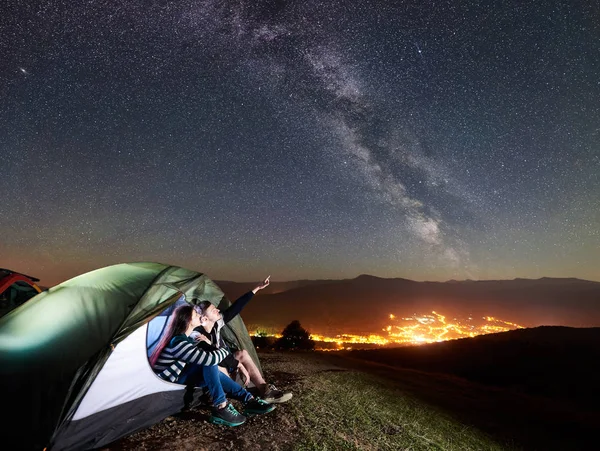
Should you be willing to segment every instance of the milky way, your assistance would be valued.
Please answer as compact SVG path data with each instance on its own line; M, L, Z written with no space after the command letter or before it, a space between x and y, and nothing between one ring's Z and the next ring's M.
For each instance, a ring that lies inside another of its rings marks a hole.
M201 271L216 279L253 280L269 273L275 279L354 277L362 273L419 280L476 279L555 276L598 280L600 237L600 30L591 7L561 2L508 2L491 8L475 2L309 2L137 1L119 2L55 2L2 6L0 145L3 164L0 265L45 278L49 284L110 263L145 260L169 262Z

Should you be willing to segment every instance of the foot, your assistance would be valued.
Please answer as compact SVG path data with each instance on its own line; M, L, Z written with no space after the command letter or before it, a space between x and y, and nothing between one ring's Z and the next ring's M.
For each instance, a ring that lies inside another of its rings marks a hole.
M274 385L268 385L264 394L262 397L263 400L271 404L276 403L283 403L289 401L293 396L291 392L278 390Z
M246 421L246 417L238 412L232 404L227 403L225 407L221 408L214 407L212 410L212 414L209 419L210 423L224 425L232 427L241 425Z
M247 416L250 416L258 414L263 414L268 413L274 410L275 406L268 403L262 399L258 398L253 398L246 403L245 402L243 414Z

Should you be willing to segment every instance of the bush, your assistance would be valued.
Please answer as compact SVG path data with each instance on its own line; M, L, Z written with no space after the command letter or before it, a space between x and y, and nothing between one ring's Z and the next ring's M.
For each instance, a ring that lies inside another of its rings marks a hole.
M272 348L275 343L277 339L274 337L267 336L267 334L259 332L257 334L251 337L253 344L256 349L260 349L267 350Z
M282 333L282 337L277 340L273 346L277 349L290 350L294 349L309 350L313 350L315 346L315 342L310 339L310 333L302 327L298 320L294 320L287 326L285 328Z

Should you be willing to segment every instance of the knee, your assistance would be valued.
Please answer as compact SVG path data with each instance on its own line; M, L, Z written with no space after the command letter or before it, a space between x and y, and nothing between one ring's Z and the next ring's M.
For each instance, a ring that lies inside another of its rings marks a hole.
M213 365L209 366L204 366L203 369L203 374L205 378L208 377L218 377L219 369L220 368L216 365Z
M241 361L243 360L247 360L249 357L249 352L248 354L247 350L241 350L236 352L236 359Z

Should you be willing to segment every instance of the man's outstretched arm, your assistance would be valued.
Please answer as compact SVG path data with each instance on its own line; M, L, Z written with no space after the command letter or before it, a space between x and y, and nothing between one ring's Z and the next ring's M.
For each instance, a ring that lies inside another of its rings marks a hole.
M250 291L246 293L236 300L232 305L222 312L223 321L227 323L241 312L242 310L254 295L255 294L262 289L266 288L270 283L270 275L264 281L260 283L254 288Z

